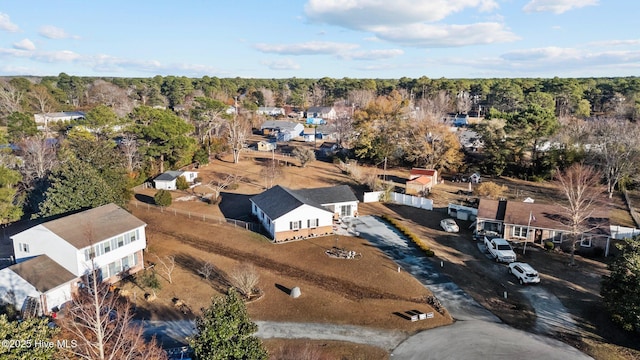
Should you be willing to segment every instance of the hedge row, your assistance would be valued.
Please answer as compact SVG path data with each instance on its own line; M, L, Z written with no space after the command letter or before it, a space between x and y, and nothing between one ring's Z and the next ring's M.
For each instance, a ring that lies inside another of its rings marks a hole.
M435 255L433 250L430 249L420 238L394 219L387 215L381 215L382 219L388 222L405 236L417 245L421 249L423 250L426 256L431 257Z

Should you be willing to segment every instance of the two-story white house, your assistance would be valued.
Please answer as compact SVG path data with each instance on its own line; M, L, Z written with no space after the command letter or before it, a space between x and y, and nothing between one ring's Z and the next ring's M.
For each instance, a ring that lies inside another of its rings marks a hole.
M347 184L333 187L293 190L278 186L276 186L250 199L252 207L252 213L260 222L275 242L325 235L333 233L333 222L334 218L357 216L358 200Z
M89 275L95 268L101 280L113 283L121 279L124 275L131 274L143 269L143 251L146 247L145 223L125 210L114 204L108 204L100 207L84 211L40 224L12 236L16 264L0 271L0 297L21 309L33 298L39 299L40 313L46 313L68 301L83 277Z

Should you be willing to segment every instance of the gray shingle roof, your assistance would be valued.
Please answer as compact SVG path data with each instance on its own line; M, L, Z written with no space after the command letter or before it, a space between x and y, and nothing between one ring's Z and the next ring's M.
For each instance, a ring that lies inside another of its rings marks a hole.
M279 129L285 131L293 131L299 123L287 121L279 120L269 120L271 121L266 121L261 125L261 129Z
M67 283L76 278L76 276L64 268L46 255L41 255L11 266L10 269L37 289L39 292L44 293L61 285Z
M184 173L183 171L166 171L155 178L154 180L171 181L176 179Z
M67 216L41 224L42 225L78 249L82 249L88 246L92 243L96 243L145 225L145 223L136 217L113 203L102 206Z
M328 204L342 202L357 201L356 197L349 187L345 185L330 187L309 189L291 190L278 185L249 199L254 203L271 219L277 219L285 214L294 210L304 204L328 211L322 206Z

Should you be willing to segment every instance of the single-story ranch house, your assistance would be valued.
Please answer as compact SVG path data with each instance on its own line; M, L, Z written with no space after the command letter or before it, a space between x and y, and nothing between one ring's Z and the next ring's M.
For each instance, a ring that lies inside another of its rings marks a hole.
M358 200L348 185L341 185L332 187L293 190L280 186L276 186L250 199L252 207L252 213L260 222L273 240L277 242L323 235L333 233L333 219L357 216Z
M167 171L158 176L153 180L155 189L173 190L177 190L176 181L182 175L189 184L193 184L195 180L198 176L198 172L190 171Z
M569 233L568 228L563 221L563 215L560 211L558 205L542 204L502 200L480 199L476 224L476 234L482 234L488 232L494 233L510 241L517 242L532 242L540 244L550 241L559 246L566 247L571 246L566 240ZM596 247L604 251L604 256L608 255L611 236L608 214L602 213L594 213L593 217L588 219L590 230L580 235L579 248L584 252L595 251Z
M16 263L0 271L0 299L32 314L47 314L71 300L71 296L83 283L81 279L89 275L93 269L97 269L100 280L112 283L120 280L123 276L137 272L143 268L143 251L146 247L145 223L115 204L110 204L84 211L43 223L11 236Z

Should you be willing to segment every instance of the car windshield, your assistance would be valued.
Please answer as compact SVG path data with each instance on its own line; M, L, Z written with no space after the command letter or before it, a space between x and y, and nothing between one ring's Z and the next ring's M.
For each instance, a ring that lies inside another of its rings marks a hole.
M497 246L498 250L512 250L510 246L508 245L499 245Z
M537 276L537 274L533 273L527 273L526 275L527 277L531 277L533 278Z

